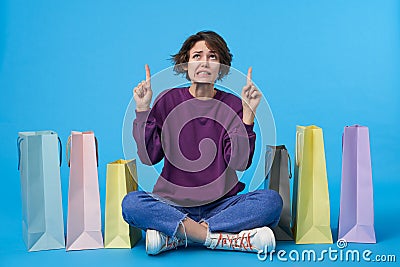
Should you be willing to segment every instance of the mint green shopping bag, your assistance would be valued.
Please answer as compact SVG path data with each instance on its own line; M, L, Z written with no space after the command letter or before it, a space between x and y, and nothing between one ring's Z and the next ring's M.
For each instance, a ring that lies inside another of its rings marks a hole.
M65 248L64 228L62 206L60 173L61 155L61 143L56 132L50 131L40 131L38 132L20 132L17 140L19 160L17 165L20 172L22 204L22 227L23 238L28 250L33 251Z

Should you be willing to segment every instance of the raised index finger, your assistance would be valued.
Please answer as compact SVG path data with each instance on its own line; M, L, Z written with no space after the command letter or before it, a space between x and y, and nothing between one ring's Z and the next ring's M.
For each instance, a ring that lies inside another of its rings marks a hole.
M251 84L252 82L252 67L249 67L247 75L247 84Z
M146 82L150 82L150 76L151 78L150 69L148 65L149 64L145 64L146 76Z

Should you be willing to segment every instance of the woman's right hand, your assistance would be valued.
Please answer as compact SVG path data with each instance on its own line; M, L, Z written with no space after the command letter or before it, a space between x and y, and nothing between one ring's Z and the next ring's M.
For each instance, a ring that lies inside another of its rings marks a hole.
M150 73L150 69L148 65L146 63L145 67L146 73L146 79L145 81L141 81L133 90L134 98L136 105L136 110L139 112L144 111L148 111L150 108L150 104L152 99L152 95L153 93L151 87L150 77L151 77Z

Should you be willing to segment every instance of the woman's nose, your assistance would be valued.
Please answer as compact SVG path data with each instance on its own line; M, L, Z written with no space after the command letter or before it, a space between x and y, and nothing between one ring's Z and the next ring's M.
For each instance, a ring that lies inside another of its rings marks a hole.
M209 62L208 58L205 57L201 59L201 66L209 67Z

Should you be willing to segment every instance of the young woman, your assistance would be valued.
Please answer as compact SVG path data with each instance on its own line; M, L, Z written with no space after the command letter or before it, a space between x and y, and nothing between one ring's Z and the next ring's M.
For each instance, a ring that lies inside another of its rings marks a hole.
M170 89L159 95L151 108L152 94L149 65L145 66L146 80L139 83L133 91L136 108L136 118L133 124L133 135L137 145L139 157L143 164L152 165L164 160L164 166L151 194L140 191L128 193L122 203L123 217L130 225L146 230L146 252L151 255L192 243L203 244L206 248L257 252L268 252L275 248L275 239L271 228L278 223L282 207L282 200L277 192L269 190L260 190L238 195L245 187L238 179L236 171L243 171L249 167L253 156L256 136L253 127L256 110L262 95L252 82L252 68L248 69L247 82L242 88L241 99L234 95L215 88L214 83L228 74L231 65L232 55L223 38L213 31L203 31L189 37L183 44L179 52L172 57L175 64L174 71L185 75L192 84L188 87Z

